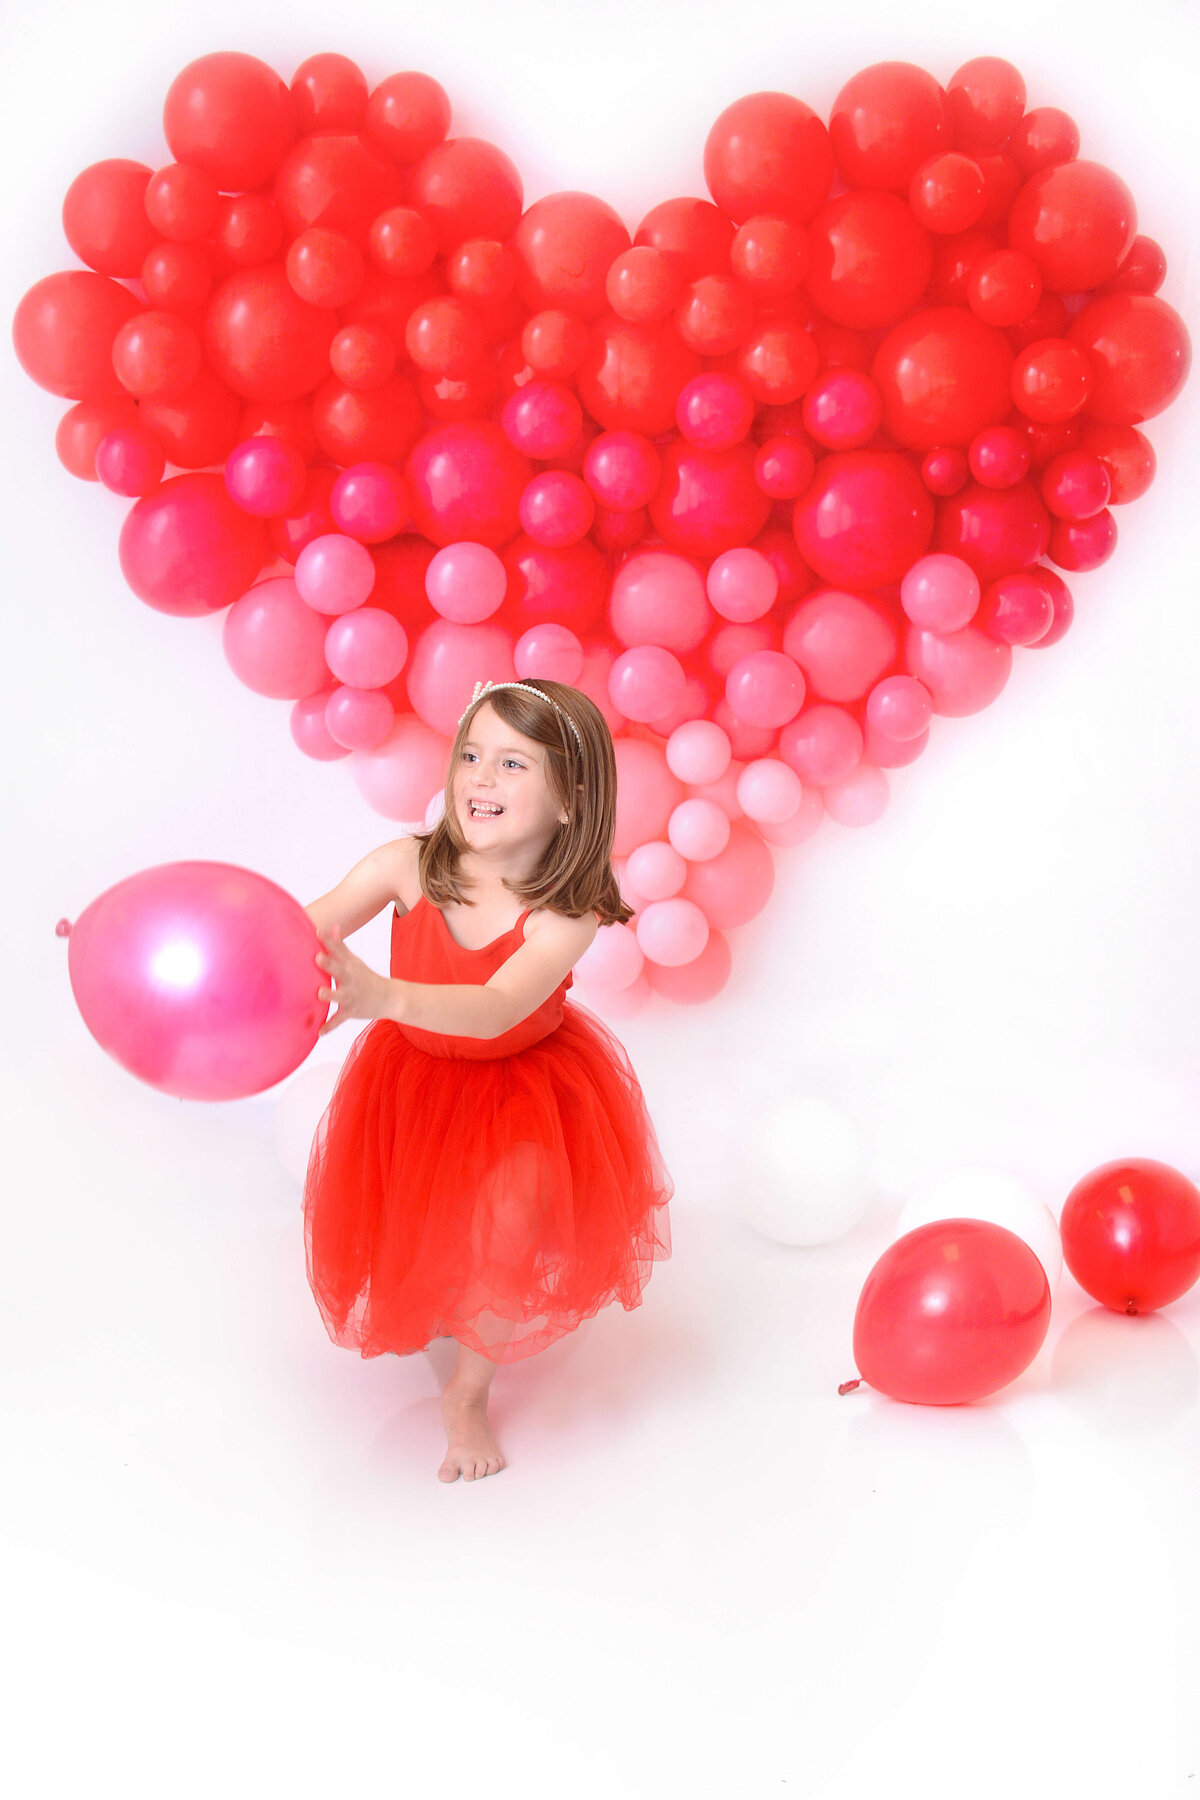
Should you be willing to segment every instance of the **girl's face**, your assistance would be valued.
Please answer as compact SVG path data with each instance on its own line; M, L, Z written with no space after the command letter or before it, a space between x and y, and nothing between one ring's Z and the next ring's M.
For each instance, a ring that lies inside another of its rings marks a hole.
M453 778L452 790L458 823L472 852L507 869L515 857L523 863L529 853L539 857L565 817L565 808L555 802L547 786L545 771L546 750L504 722L486 702L473 715ZM477 812L474 801L483 803Z

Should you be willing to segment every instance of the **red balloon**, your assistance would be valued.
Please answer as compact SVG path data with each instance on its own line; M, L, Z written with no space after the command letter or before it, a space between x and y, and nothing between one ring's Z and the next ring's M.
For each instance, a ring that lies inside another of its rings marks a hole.
M886 189L905 195L918 166L951 145L945 95L935 79L917 66L893 60L873 65L852 76L835 99L830 119L830 135L839 170L851 188Z
M112 357L114 368L123 386L137 398L176 399L187 391L199 378L204 358L197 331L185 320L174 314L151 310L138 313L121 327L113 341Z
M605 277L605 295L611 308L620 318L632 323L656 323L666 318L678 302L682 284L677 266L667 254L648 245L638 245L624 251L614 258Z
M921 450L942 446L966 446L986 427L1005 422L1011 408L1010 379L1013 352L1004 335L962 307L940 307L917 313L895 325L881 343L872 364L872 375L883 396L885 428L898 443Z
M736 230L732 221L718 206L698 198L685 197L660 203L645 215L634 237L634 246L649 246L664 252L677 262L682 279L690 281L705 273L727 271L730 265L730 247Z
M1116 547L1118 532L1116 521L1106 508L1093 515L1079 521L1057 518L1052 521L1047 551L1050 560L1060 567L1073 571L1087 571L1098 567L1109 559Z
M415 163L409 176L407 202L426 216L437 231L440 250L450 252L467 239L485 237L506 241L511 237L522 215L523 183L514 162L495 145L473 137L462 137L442 142Z
M942 153L922 164L913 176L909 191L909 204L917 220L928 230L949 234L965 231L981 220L986 204L986 185L983 172L978 163L956 151Z
M175 161L192 164L207 172L226 194L260 187L271 178L298 128L297 106L284 82L264 61L242 52L225 51L202 56L185 67L170 85L164 106L163 129Z
M1008 1385L1030 1365L1045 1339L1052 1311L1047 1274L1032 1249L1016 1234L989 1221L959 1218L930 1222L904 1234L874 1264L861 1291L854 1318L853 1355L863 1380L894 1399L921 1404L954 1405L981 1399Z
M927 550L934 526L934 505L912 462L899 453L862 450L827 454L818 464L813 483L796 504L793 529L802 555L819 576L832 585L857 591L900 581L912 563Z
M1187 1293L1200 1275L1200 1190L1178 1170L1153 1158L1131 1158L1111 1161L1096 1168L1075 1184L1064 1203L1060 1223L1064 1259L1072 1275L1086 1292L1112 1310L1134 1315L1163 1307Z
M812 220L809 228L810 266L805 287L816 305L832 322L862 330L888 325L913 307L929 283L933 255L928 233L918 224L907 204L891 193L863 191L846 193L829 202Z
M310 392L329 372L329 348L340 323L335 310L309 306L295 294L280 263L237 271L218 287L204 313L204 346L214 370L230 389L248 398L266 400L293 399Z
M1013 250L998 250L979 257L968 269L964 278L964 296L972 311L986 323L1000 327L1014 326L1029 318L1034 313L1042 294L1041 272L1031 258Z
M100 441L112 431L137 429L140 422L137 406L127 394L102 401L80 402L69 408L62 416L55 434L55 449L63 466L73 475L84 480L96 480L95 453Z
M633 325L608 312L593 324L586 354L577 374L579 396L590 414L605 430L631 430L654 438L674 428L676 406L681 388L702 370L701 359L682 342L672 324Z
M1094 377L1087 405L1089 418L1108 424L1133 425L1158 415L1177 396L1187 377L1191 362L1190 338L1179 314L1158 296L1119 293L1094 300L1080 312L1067 331L1068 342L1086 356Z
M1099 459L1108 471L1111 483L1110 504L1124 504L1140 498L1152 483L1156 470L1156 456L1149 440L1132 426L1088 422L1080 434L1079 449Z
M361 126L367 109L368 85L362 70L349 57L328 51L306 58L295 71L290 86L300 130L355 131Z
M232 273L234 268L252 267L268 262L282 247L285 234L284 221L276 205L265 193L254 192L221 198L214 238L217 253L224 256L229 266L225 273Z
M579 635L603 628L612 580L608 563L599 546L585 538L569 545L546 546L520 531L501 552L509 581L501 610L494 617L508 621L517 635L544 621L553 620Z
M674 316L675 327L684 345L705 358L717 358L735 351L746 339L754 322L754 303L749 291L732 276L712 273L699 277L685 288Z
M1026 99L1025 83L1018 69L1012 64L998 57L982 56L967 62L955 72L946 86L946 104L955 144L968 152L998 150L1006 141L1022 116Z
M1135 238L1129 251L1114 277L1099 289L1098 293L1130 292L1149 295L1156 292L1165 278L1167 267L1165 253L1156 241L1146 236L1140 235Z
M139 418L163 449L168 461L183 469L204 469L222 461L242 436L242 407L239 397L231 392L205 365L195 383L177 398L142 398L138 403Z
M365 274L363 253L348 235L322 226L300 231L287 248L284 264L289 282L300 298L313 306L335 308L346 305L361 289Z
M1069 419L1082 410L1088 400L1093 384L1093 364L1075 342L1060 338L1035 341L1019 353L1012 364L1011 389L1013 404L1027 417L1039 423L1056 423Z
M143 262L140 279L150 305L164 310L191 313L198 311L209 297L213 284L213 261L211 251L202 245L194 243L172 243L164 241L155 245Z
M965 559L983 584L1036 563L1048 548L1051 518L1031 482L1026 479L1004 489L989 488L973 482L941 505L937 524L936 549Z
M285 153L275 176L272 195L290 237L315 227L340 232L365 250L372 223L379 213L400 205L405 196L401 176L395 165L362 134L322 131L298 138Z
M810 262L810 248L807 236L802 227L791 220L757 214L745 222L735 235L730 248L730 264L734 275L752 289L756 297L776 297L792 292L804 278Z
M119 537L119 558L124 576L135 593L156 610L178 616L196 616L223 609L249 589L266 559L267 539L263 522L239 509L228 495L222 474L190 473L170 478L130 508Z
M203 237L215 229L220 203L219 191L211 176L194 166L182 163L172 163L156 171L146 186L144 194L144 212L157 237L180 243L187 243Z
M370 94L363 126L364 133L387 155L400 164L416 162L445 140L451 121L451 103L445 89L433 78L419 71L406 71L386 77Z
M703 450L677 438L662 451L662 477L649 508L652 522L667 545L688 555L712 559L730 549L745 545L765 527L771 512L771 502L755 481L755 450L745 442L723 450Z
M706 184L720 210L738 225L757 214L769 214L804 224L827 196L834 173L834 156L829 133L819 116L801 100L781 92L760 92L738 99L717 118L706 139L703 164Z
M92 269L104 275L131 278L139 275L144 259L162 234L148 219L145 202L152 171L142 163L122 158L99 161L84 169L69 186L63 203L62 220L65 237L76 255Z
M1062 453L1050 460L1042 474L1040 491L1049 511L1057 518L1075 521L1091 518L1108 504L1111 491L1111 480L1107 467L1098 457L1084 450Z
M756 400L769 408L800 400L817 373L821 359L814 336L796 321L785 318L760 320L737 352L736 371Z
M112 363L112 346L117 333L128 320L143 310L135 296L117 281L91 271L78 270L53 274L38 281L23 295L14 315L12 333L15 352L27 374L39 385L57 395L75 400L104 400L124 393Z
M589 322L607 310L606 278L612 261L632 247L629 233L617 212L606 202L590 194L571 191L549 195L528 207L512 234L512 247L520 263L519 293L529 309L562 308Z
M1079 130L1073 119L1059 108L1041 107L1026 113L1013 130L1007 148L1026 179L1045 168L1068 162L1076 157L1080 144Z
M1113 279L1136 235L1136 209L1130 188L1110 170L1096 162L1076 160L1043 169L1029 179L1016 198L1008 219L1009 246L1029 256L1039 266L1047 290L1059 293L1079 293Z

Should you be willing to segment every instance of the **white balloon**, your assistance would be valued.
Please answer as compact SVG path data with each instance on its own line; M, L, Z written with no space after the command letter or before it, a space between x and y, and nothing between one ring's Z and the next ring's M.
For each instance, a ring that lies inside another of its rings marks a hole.
M1011 1230L1028 1245L1043 1265L1052 1294L1058 1285L1063 1263L1060 1231L1052 1213L1025 1182L1006 1171L983 1166L964 1167L918 1189L905 1204L897 1222L896 1237L929 1222L959 1217L986 1220Z
M741 1148L738 1170L741 1212L751 1227L777 1243L800 1246L823 1244L840 1237L862 1219L872 1200L873 1186L857 1130L845 1112L820 1099L810 1096L777 1100L752 1113Z
M332 1095L342 1065L339 1061L329 1060L302 1068L280 1094L274 1113L274 1133L276 1148L284 1169L299 1185L303 1186L312 1142L318 1125Z

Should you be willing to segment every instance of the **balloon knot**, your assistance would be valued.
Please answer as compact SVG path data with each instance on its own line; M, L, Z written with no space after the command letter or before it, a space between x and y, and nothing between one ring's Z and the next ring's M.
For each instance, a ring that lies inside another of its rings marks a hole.
M1131 1299L1127 1302L1125 1310L1128 1315L1137 1315L1138 1309L1134 1301Z
M839 1395L843 1395L855 1389L861 1385L861 1379L855 1379L840 1384L837 1390Z
M63 938L68 937L72 929L72 924L67 918L60 918L55 925L55 930L56 936Z

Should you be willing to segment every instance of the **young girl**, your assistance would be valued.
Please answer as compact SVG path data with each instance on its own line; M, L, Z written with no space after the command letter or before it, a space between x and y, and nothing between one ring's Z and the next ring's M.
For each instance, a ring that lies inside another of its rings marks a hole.
M316 959L334 985L318 991L339 1006L321 1035L350 1017L377 1021L356 1038L314 1139L303 1197L308 1278L330 1338L367 1356L418 1352L442 1334L458 1340L457 1366L442 1395L448 1447L438 1475L445 1481L489 1475L506 1466L486 1418L488 1390L497 1365L533 1355L618 1298L627 1311L638 1305L654 1261L671 1255L667 1203L674 1192L635 1073L621 1044L594 1014L565 999L574 966L601 925L630 919L609 863L615 832L616 762L608 724L593 702L572 686L549 680L479 684L458 724L440 819L431 831L385 845L362 860L335 889L306 908L327 950ZM393 901L390 981L374 973L340 942Z

